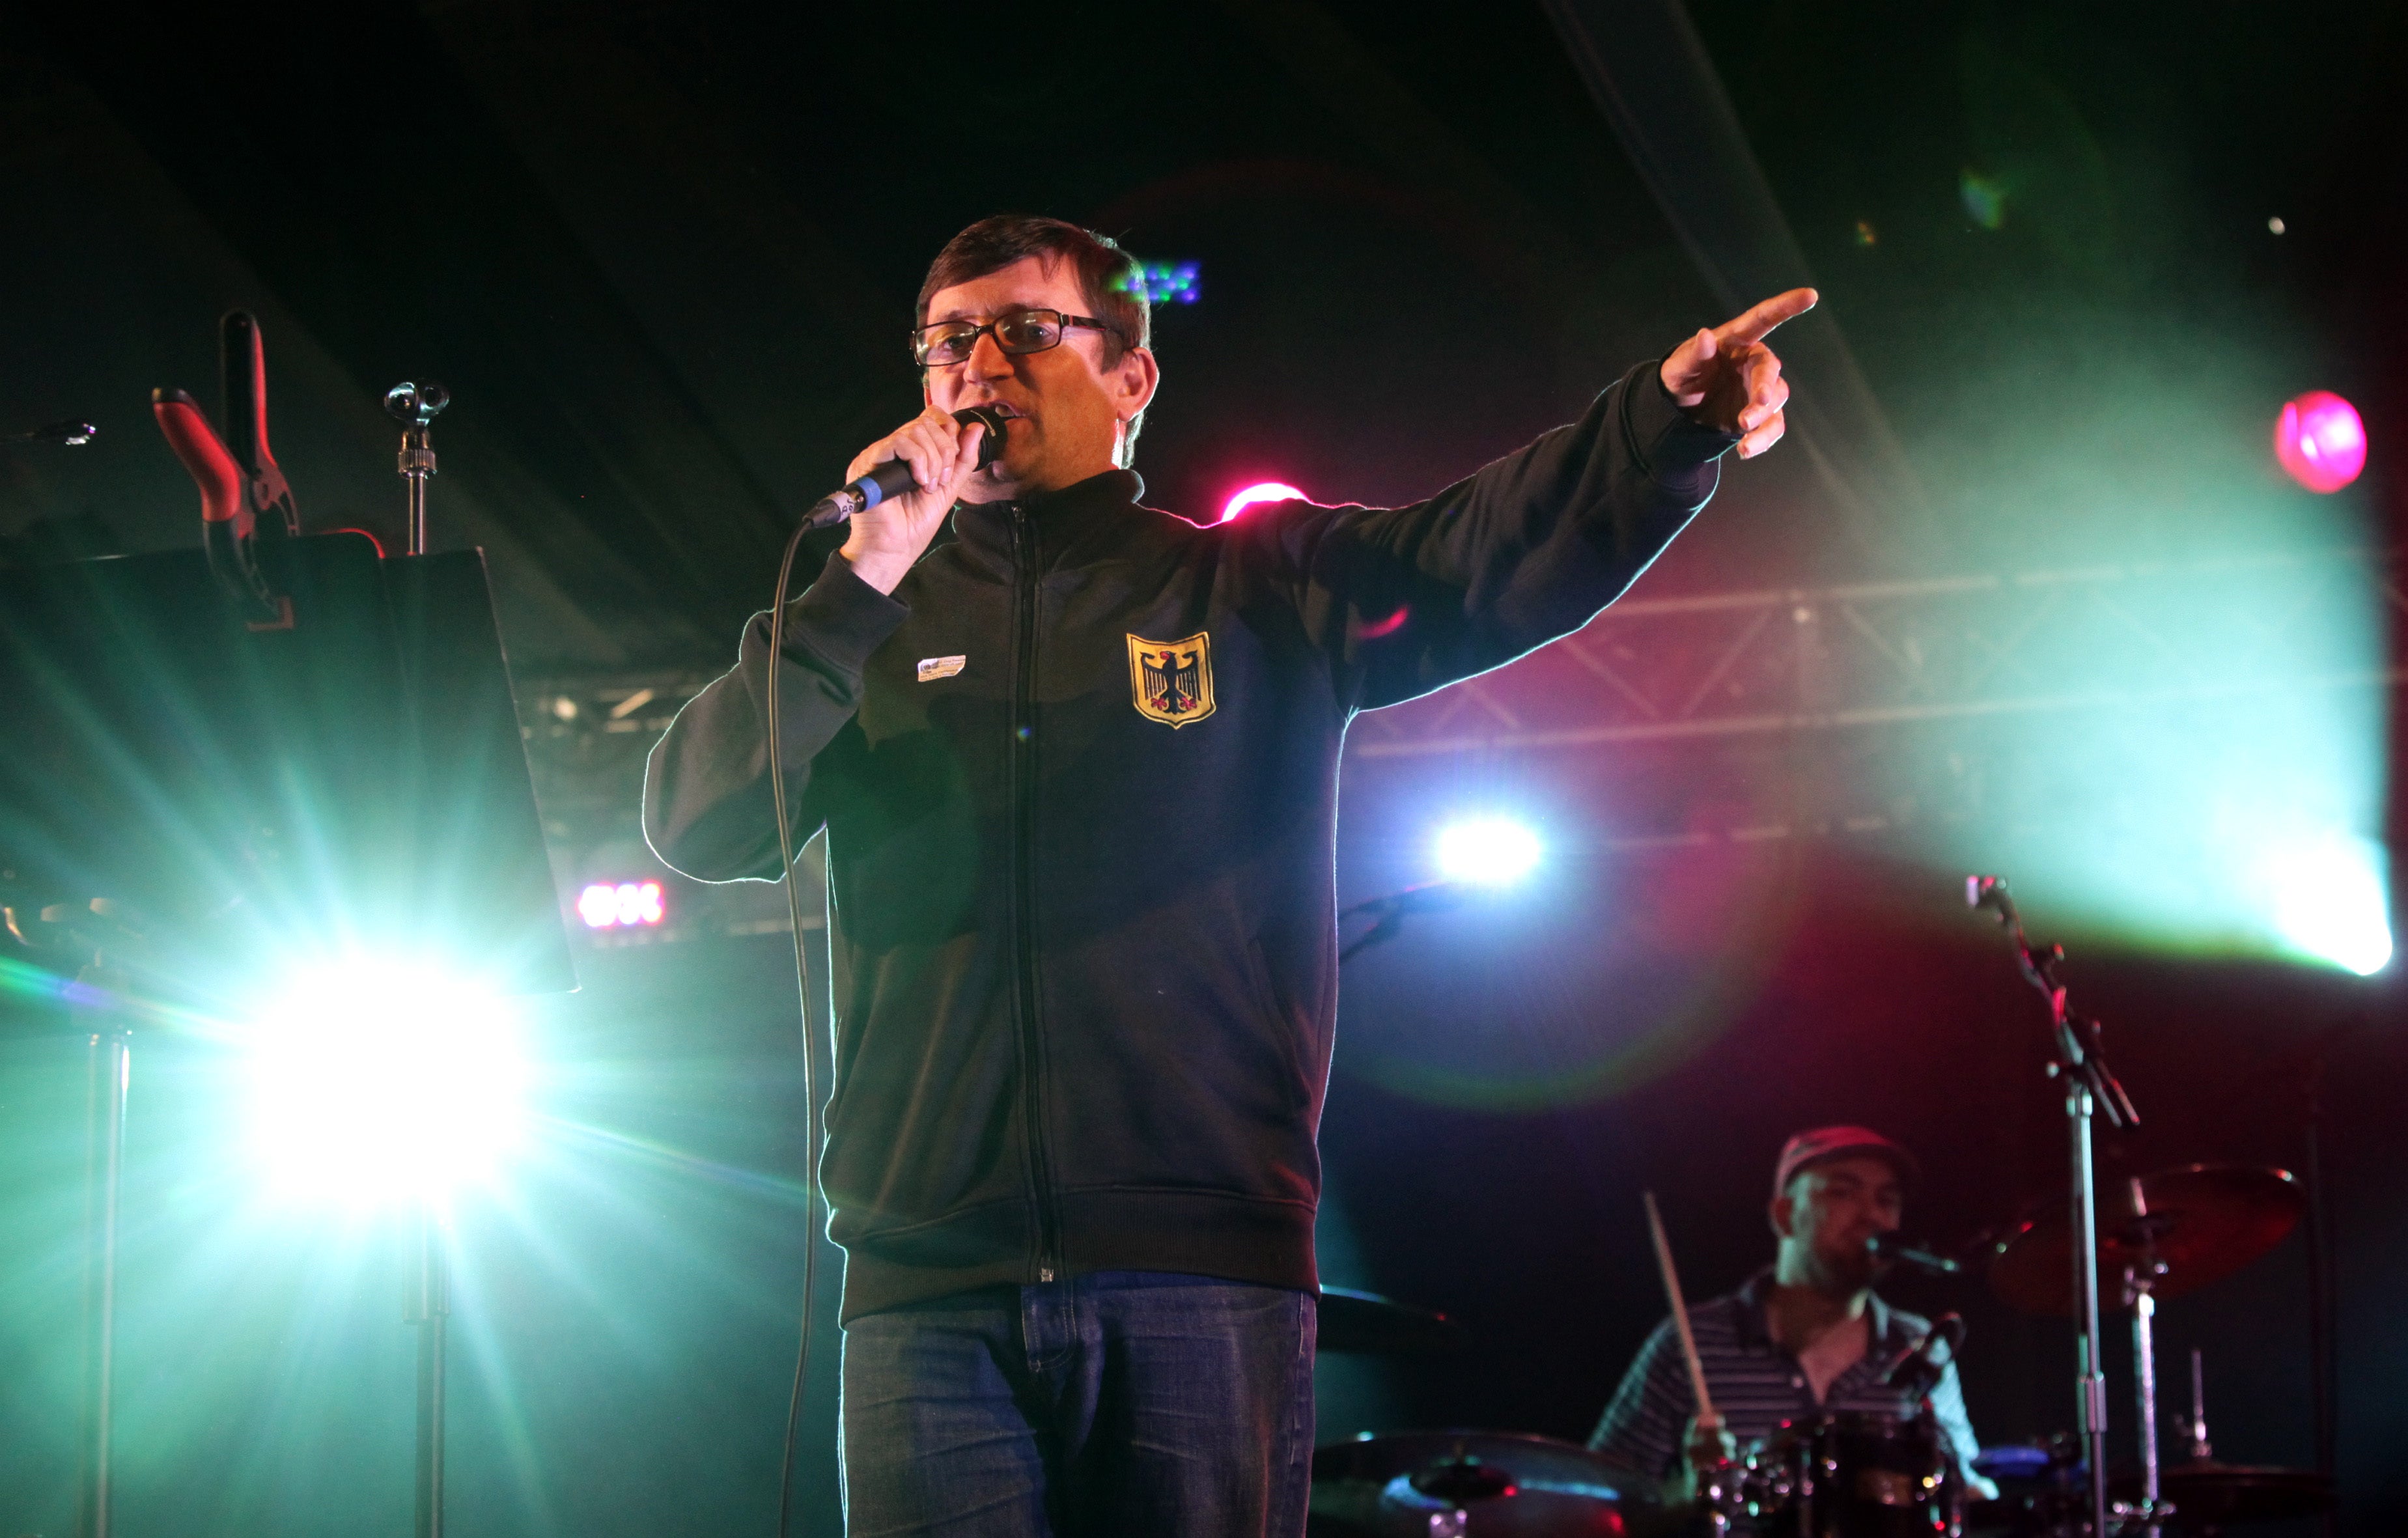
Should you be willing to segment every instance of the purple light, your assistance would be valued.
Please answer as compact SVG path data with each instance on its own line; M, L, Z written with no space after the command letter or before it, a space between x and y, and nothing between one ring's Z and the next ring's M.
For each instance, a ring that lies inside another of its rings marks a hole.
M576 907L587 927L597 929L616 927L658 926L666 917L663 889L658 881L616 884L594 883L582 888Z
M1236 518L1249 507L1259 503L1306 499L1306 494L1297 488L1283 482L1272 482L1251 484L1233 495L1226 504L1220 521L1226 522Z
M2367 444L2362 420L2348 401L2328 391L2312 391L2295 397L2283 408L2275 431L2275 453L2284 468L2303 486L2317 493L2333 493L2356 481L2364 467Z

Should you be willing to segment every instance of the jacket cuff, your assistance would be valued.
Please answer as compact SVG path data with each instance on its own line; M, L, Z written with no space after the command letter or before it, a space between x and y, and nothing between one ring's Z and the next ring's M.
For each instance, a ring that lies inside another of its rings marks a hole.
M1737 444L1742 435L1723 432L1698 423L1680 408L1661 381L1661 358L1641 366L1626 378L1623 395L1623 427L1632 455L1649 477L1668 489L1683 491L1711 490L1713 479L1703 473L1706 467Z
M909 607L861 581L842 553L831 553L819 577L789 604L786 634L789 647L800 645L823 660L857 678L875 651L899 628L910 613Z

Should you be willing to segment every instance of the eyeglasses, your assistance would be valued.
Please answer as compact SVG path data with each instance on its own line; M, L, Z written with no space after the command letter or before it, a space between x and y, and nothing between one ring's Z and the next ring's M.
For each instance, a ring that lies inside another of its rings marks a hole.
M1067 328L1082 327L1101 331L1121 338L1121 328L1101 320L1043 309L1020 309L982 324L964 320L947 321L918 328L912 334L912 355L922 367L955 366L968 361L981 335L992 335L1002 352L1014 355L1046 351L1060 345Z

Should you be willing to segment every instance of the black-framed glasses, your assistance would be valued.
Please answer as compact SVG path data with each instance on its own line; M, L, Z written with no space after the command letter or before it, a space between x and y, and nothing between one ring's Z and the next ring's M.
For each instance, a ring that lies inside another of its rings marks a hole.
M1018 309L982 324L965 320L945 321L918 328L912 333L911 343L915 363L924 367L957 366L968 361L981 335L992 334L1001 351L1008 354L1026 354L1058 347L1068 328L1084 327L1121 337L1120 328L1103 320L1046 309Z

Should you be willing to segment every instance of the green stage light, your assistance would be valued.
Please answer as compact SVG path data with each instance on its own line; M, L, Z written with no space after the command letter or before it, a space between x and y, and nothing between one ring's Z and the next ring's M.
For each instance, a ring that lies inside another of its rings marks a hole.
M2363 486L2313 496L2267 465L2264 424L2275 381L2316 378L2322 343L2289 320L2235 325L2229 311L2149 293L2087 284L1967 297L1946 359L1913 377L1916 466L1931 496L1928 530L1978 582L1910 615L1903 606L1827 616L1880 623L1862 664L1903 723L1868 748L1885 818L1903 812L1919 856L1949 874L1992 870L2011 876L2027 913L2061 937L2200 958L2276 959L2371 973L2391 951L2381 836L2393 771L2386 750L2396 686L2390 598L2401 578L2380 538L2381 513Z
M501 997L429 967L396 961L354 959L302 970L249 1033L252 1067L249 1122L253 1148L275 1187L284 1195L368 1204L407 1198L438 1199L460 1186L490 1179L524 1133L528 1068L515 1014Z

